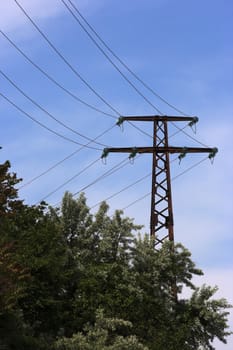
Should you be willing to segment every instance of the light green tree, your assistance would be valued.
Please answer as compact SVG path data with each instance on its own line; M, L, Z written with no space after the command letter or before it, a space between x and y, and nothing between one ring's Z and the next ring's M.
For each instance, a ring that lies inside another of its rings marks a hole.
M148 348L139 342L135 335L128 335L132 329L132 325L130 322L115 318L110 318L104 317L103 310L98 309L96 313L96 320L93 326L88 325L84 328L84 332L75 334L70 338L62 338L58 340L55 346L55 350L148 350Z

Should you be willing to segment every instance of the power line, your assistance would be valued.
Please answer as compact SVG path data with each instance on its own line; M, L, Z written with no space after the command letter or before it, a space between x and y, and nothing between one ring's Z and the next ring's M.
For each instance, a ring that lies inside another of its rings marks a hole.
M157 97L172 108L177 111L183 115L185 115L185 113L177 108L171 104L166 100L159 95L131 70L113 51L105 42L100 36L88 22L81 13L71 0L67 0L73 8L83 20L89 28L96 36L104 46L133 76L145 87ZM160 114L163 115L163 113L143 94L141 92L126 76L120 69L106 53L81 22L64 0L61 1L69 11L73 17L79 24L91 40L114 67L120 74L130 85L146 102ZM196 142L206 147L206 145L186 132L181 128L173 122L172 123L179 132L183 132L186 136L190 138Z
M127 160L127 158L109 170L105 173L89 184L87 185L77 192L71 195L74 196L88 188L101 180L106 177L111 175L112 174L116 171L120 170L122 167L126 165L125 161ZM147 176L144 176L135 182L129 185L123 189L115 193L109 197L103 200L107 200L110 199L114 197L120 193L131 187L135 184L143 180L143 179L148 177L150 175L145 175ZM66 182L61 185L55 190L50 193L49 196L55 193L61 188L65 185L69 183L71 180L77 176L75 174L71 179L66 181ZM178 159L178 157L177 157L170 162L172 163ZM101 201L93 206L91 209L98 205ZM48 197L47 195L44 199ZM173 136L172 134L171 137ZM123 161L123 166L122 164ZM119 165L119 169L118 167Z
M93 185L116 172L128 164L128 158L125 159L117 164L106 172L93 181L87 185L83 187L78 191L74 193L72 193L72 197L73 197L82 192ZM146 174L146 175L137 180L119 191L92 206L90 209L92 209L98 205L102 202L110 199L114 197L123 192L129 188L142 181L150 176L150 174ZM173 181L180 177L191 170L199 165L206 160L210 158L209 157L205 157L205 158L189 167L171 179ZM121 210L125 210L140 201L147 197L152 193L150 192L149 192L130 203ZM78 176L80 172L79 173L75 175L64 183L58 187L58 188L51 192L42 199L44 199L58 191L61 188L66 184L73 180L76 176ZM81 173L83 172L92 166L91 162L86 168L81 171ZM172 162L176 161L178 158L177 156L176 158L172 160ZM61 203L60 201L59 203L55 204L54 207L55 207ZM96 159L93 163L97 162L100 158Z
M162 114L162 113L146 96L135 86L119 68L113 61L106 53L92 36L86 29L78 18L73 11L69 7L64 0L61 0L61 1L71 14L76 21L77 22L78 22L82 29L83 29L90 39L97 47L102 53L106 58L118 72L123 78L145 101L159 113Z
M51 81L59 87L68 94L74 98L81 103L94 110L108 116L112 117L116 119L114 115L107 113L89 104L82 100L63 86L54 79L30 59L8 36L1 30L0 29L1 34L19 51L28 61L42 73ZM120 116L120 113L117 111L106 101L84 80L74 68L56 48L50 41L47 37L41 30L28 14L26 12L23 7L19 4L17 0L14 0L17 5L22 11L25 15L48 43L55 51L61 58L70 68L78 76L82 81L86 83L89 88L106 104L116 113ZM180 131L184 133L184 134L200 144L204 145L204 144L200 142L195 138L185 132L175 124L173 125ZM150 135L141 129L130 122L129 122L133 127L149 137L151 137L151 135Z
M123 67L138 81L148 90L155 96L158 98L170 107L177 111L179 113L183 115L188 115L173 105L171 104L157 93L134 72L129 67L115 52L111 49L103 39L97 32L90 24L82 14L75 4L70 0L67 0L82 19L88 27L95 35L109 52L110 52L117 61L120 62ZM66 4L65 4L63 0L61 0L66 6L68 8ZM81 25L80 21L77 18L77 20L80 24ZM86 32L87 32L87 30L83 28ZM89 32L87 36L90 36Z
M124 210L132 206L138 202L149 196L151 193L152 192L149 192L147 193L141 197L132 202L128 205L121 209Z
M127 158L122 161L118 163L113 167L103 174L89 184L85 186L78 191L71 195L74 196L90 187L101 180L111 175L125 166L128 162L128 158ZM56 189L50 192L50 193L43 197L44 198L37 203L39 203L54 194L60 189L69 183L80 175L85 171L92 167L92 166L100 160L100 158L97 158L96 160L92 162L76 174L57 187Z
M110 153L128 153L131 160L138 154L152 154L152 164L151 199L150 232L151 237L156 237L156 244L162 244L164 240L168 238L170 241L174 241L174 231L171 186L170 167L169 154L179 154L179 158L180 160L185 157L189 153L208 153L210 159L214 159L214 158L218 151L217 147L212 148L204 147L185 147L169 146L168 139L168 122L188 121L192 125L196 123L197 118L180 116L147 116L130 116L122 117L122 121L126 120L133 121L153 122L153 146L133 147L122 147L106 148L103 153L102 157L105 158ZM158 230L160 235L158 239Z
M77 70L64 56L55 46L48 38L44 33L34 21L28 14L20 3L16 0L13 0L16 4L36 29L44 39L54 51L61 59L70 69L75 75L77 77L96 95L99 99L115 113L120 117L120 113L108 102L107 102L105 98L101 95L88 83L86 79L82 77L82 76Z
M0 29L0 32L5 39L26 59L31 65L39 71L49 80L67 94L78 102L95 111L102 114L110 117L116 120L119 119L114 115L106 112L92 105L81 99L75 94L66 88L50 75L37 64L27 55ZM139 131L143 134L151 138L152 136L132 123L128 122L130 125Z
M95 111L104 115L117 119L118 118L114 115L106 112L88 103L81 99L75 94L66 88L50 75L37 64L27 55L0 29L0 32L5 39L25 58L31 65L39 71L49 80L67 94L78 102Z
M4 98L7 102L13 106L25 116L32 120L34 122L39 125L43 128L61 138L72 143L77 144L81 146L83 146L87 148L96 150L100 150L102 149L98 148L82 144L61 134L54 130L48 127L47 126L36 119L28 113L22 109L11 100L3 94L0 91L0 96Z
M82 149L80 148L79 148L64 158L47 169L38 175L34 177L24 184L17 189L22 190L20 189L24 188L29 185L35 181L48 173L54 169L59 165L63 163L63 162L67 160L76 154Z
M41 110L47 115L65 128L74 133L77 135L78 135L89 141L92 141L92 142L105 147L106 145L102 143L96 142L92 140L92 139L77 131L67 125L61 121L49 112L37 102L28 95L18 86L17 86L15 82L13 82L0 68L0 72L8 82L12 85L25 97L36 106Z
M125 161L128 159L126 157L126 160L123 160L123 165L122 167L122 162L121 162L109 170L105 173L89 184L77 192L72 195L74 196L93 185L101 180L106 177L111 175L112 174L116 171L121 169L121 168L126 165ZM131 187L135 184L141 181L145 178L149 176L150 175L146 175L146 176L140 179L132 184L129 185L125 188L115 193L109 197L103 200L107 200L110 199L114 197L120 193ZM65 184L69 183L76 175L74 175L71 179L65 182L64 184L60 185L58 189L62 188ZM171 161L171 163L172 163L178 159L178 156ZM53 194L58 191L56 190L54 190L51 194ZM98 203L92 207L91 208L91 209L99 204L100 202ZM47 198L49 196L47 196L43 198ZM171 135L171 137L173 136L175 135ZM119 166L119 168L115 168Z
M178 178L180 177L191 170L199 165L203 162L207 160L210 157L205 157L205 158L186 169L182 172L172 178L171 180L174 181ZM132 206L138 202L142 200L152 194L150 193L152 192L149 192L147 193L141 197L140 197L132 202L130 203L121 210L124 210Z
M184 132L184 128L181 128L177 126L173 121L172 123L176 128L177 130L178 128L178 131L172 135L170 136L173 136L179 133L180 132L184 133L187 136L194 141L201 145L205 147L209 147L209 146L200 141L191 135L189 134L185 131Z
M84 146L82 146L82 147L73 152L63 159L56 163L52 166L50 167L46 170L41 173L30 180L26 183L19 187L19 189L21 189L29 185L41 177L45 175L68 159L70 158L84 148ZM115 124L109 128L92 140L93 141L94 141L102 136L111 130L117 125ZM173 137L176 133L171 135L170 136L169 138ZM88 142L85 146L89 144ZM170 162L172 163L175 159L174 160ZM188 126L186 124L186 126L184 128Z
M114 197L130 188L135 185L144 180L150 176L151 176L151 173L149 173L147 174L130 184L120 190L116 192L110 196L101 201L100 201L91 207L90 209L92 209L97 206L104 201L106 201L113 198ZM178 157L174 158L171 162L172 163L178 159Z
M93 185L107 176L109 176L115 172L116 171L120 169L127 164L123 164L123 166L121 166L121 162L108 171L86 186L82 188L82 189L72 195L74 196L79 193ZM118 192L114 193L113 195L105 199L106 200L112 198L122 192L128 188L141 181L140 178L139 180L123 189ZM180 157L177 157L171 161L171 163L178 159ZM73 178L73 176L71 179L65 182L65 184L69 183ZM51 193L53 194L58 191L56 190ZM120 165L119 169L114 169L119 166L117 165ZM63 183L59 188L63 187L64 185ZM174 134L169 137L169 138L174 136ZM99 204L98 202L94 207ZM125 160L122 161L125 162ZM148 175L145 176L148 177ZM92 206L91 208L93 208ZM75 178L75 175L74 176ZM143 178L144 180L144 177ZM46 197L47 199L47 196Z
M87 185L83 187L78 191L77 191L74 193L72 193L72 197L73 197L82 192L93 185L105 178L111 175L121 169L128 164L128 157L118 163L110 169L101 175L93 181ZM61 202L54 204L53 207L55 207L61 203Z
M113 167L109 170L100 176L92 182L89 184L85 186L78 191L72 194L72 196L75 196L98 182L103 179L111 175L117 171L121 169L126 165L127 165L129 161L127 156L125 159L118 163Z
M29 185L35 181L48 173L67 160L76 154L80 151L87 145L91 143L93 141L99 138L111 130L115 127L115 123L114 125L104 131L91 141L87 144L86 145L79 148L61 160L57 162L53 165L38 175L34 177L30 180L18 188L21 189Z
M104 201L106 201L113 198L119 194L123 192L137 184L141 182L150 176L152 175L150 173L140 178L134 182L128 185L120 190L116 192L110 196L101 201L98 202L89 209L92 209L94 208L103 202Z
M177 175L172 178L171 180L173 181L177 179L178 178L191 170L199 165L203 162L209 159L209 156L206 157L194 164L183 171Z
M120 117L120 112L116 110L113 106L104 99L103 96L98 93L81 75L70 63L48 38L39 27L28 14L23 7L17 0L14 0L16 4L28 19L37 30L44 39L49 45L71 70L94 94L106 105L114 112ZM151 137L149 134L142 130L140 128L129 122L133 127L149 137ZM147 98L145 96L145 98L151 106L153 106ZM155 105L153 108L157 109L156 108ZM140 92L138 93L142 95Z
M80 171L66 181L62 184L60 185L55 189L45 196L44 196L42 200L37 203L38 204L42 201L43 201L55 193L67 184L71 182L73 180L79 176L84 172L89 169L100 160L99 156L97 159L92 162Z

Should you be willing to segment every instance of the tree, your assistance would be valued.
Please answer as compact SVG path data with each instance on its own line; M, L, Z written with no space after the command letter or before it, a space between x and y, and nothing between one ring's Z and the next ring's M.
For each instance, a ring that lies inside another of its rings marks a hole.
M226 343L226 337L231 333L227 331L227 310L230 306L225 299L216 300L212 299L217 289L204 286L198 289L191 281L193 275L199 275L203 274L201 270L197 269L191 258L191 253L180 244L173 245L171 242L165 242L160 250L155 250L153 241L146 237L136 241L135 254L133 264L137 278L136 283L141 292L136 299L132 309L128 313L128 318L134 325L134 333L147 345L149 349L159 350L166 349L171 350L180 349L185 350L198 349L200 345L205 349L213 349L211 343L215 337ZM191 288L193 293L190 299L182 299L181 294L183 286ZM175 280L178 299L174 295L174 282Z
M27 343L33 344L38 343L36 348L46 349L47 339L51 339L56 336L63 321L63 294L66 277L65 267L67 259L66 246L59 225L59 221L43 202L37 206L28 206L18 199L18 193L15 187L19 181L16 175L9 172L10 162L6 162L0 166L0 233L0 313L1 337L10 349L17 345L17 349L27 348Z
M214 300L216 289L208 286L196 287L192 282L192 276L202 274L191 259L191 253L180 244L164 243L160 250L154 249L154 241L147 236L139 237L140 227L135 225L131 219L124 217L122 211L116 211L112 217L108 216L108 205L103 202L95 215L91 214L83 194L77 199L73 199L71 194L65 193L61 211L51 208L45 203L35 206L26 205L18 197L16 186L19 181L16 174L11 174L9 161L0 166L0 340L0 347L9 350L33 349L37 350L58 349L104 349L109 350L126 349L176 350L213 349L212 342L216 337L225 343L229 333L227 323L229 305L225 299ZM194 290L190 298L184 299L181 294L183 285Z
M148 350L148 348L144 346L138 340L134 335L123 335L124 333L128 334L132 328L132 323L120 319L112 318L108 318L104 317L103 310L99 309L96 314L96 320L94 326L86 325L85 330L84 328L85 333L78 333L73 335L72 338L62 338L58 340L55 346L56 350Z
M61 220L63 229L63 233L71 250L73 259L73 264L76 265L76 277L73 279L69 288L70 303L72 310L73 324L77 330L81 331L87 322L94 322L96 311L100 306L111 313L119 308L123 309L127 308L128 284L131 277L129 268L131 256L131 246L133 242L133 230L138 230L139 227L134 225L131 219L121 217L122 213L118 210L112 218L107 215L108 207L106 203L102 203L94 218L90 213L86 204L86 200L83 194L75 201L70 194L66 193L63 199Z
M134 334L150 349L160 350L165 348L173 350L178 348L187 349L195 349L200 343L206 349L211 349L211 341L216 337L223 341L227 336L227 314L226 310L229 306L225 300L213 301L213 305L219 305L217 312L211 307L212 301L207 298L202 300L201 304L203 308L198 311L193 304L194 296L199 293L197 288L193 285L192 280L193 275L201 275L202 271L196 268L189 251L179 244L173 246L167 241L159 251L154 250L154 242L147 237L142 238L134 238L132 232L138 229L129 218L122 218L122 212L118 211L111 217L107 216L108 206L103 202L95 216L91 217L83 195L76 201L69 196L72 207L79 206L78 212L86 213L81 222L89 222L84 235L80 234L80 222L75 225L77 251L76 260L80 268L79 273L79 279L72 306L76 321L76 329L82 330L86 322L94 323L94 314L99 307L103 308L108 316L128 320L133 324ZM180 294L184 285L194 290L193 298L186 300L174 298L174 284L176 284L177 293ZM211 331L207 329L207 325L202 316L204 309L211 319ZM192 325L199 324L199 328ZM85 225L81 225L82 230ZM85 249L83 243L86 242Z

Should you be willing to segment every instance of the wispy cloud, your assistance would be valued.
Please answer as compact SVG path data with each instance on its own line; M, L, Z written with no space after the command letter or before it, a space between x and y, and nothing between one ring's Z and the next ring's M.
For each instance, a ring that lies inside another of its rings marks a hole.
M64 5L60 0L19 0L20 5L34 18L32 19L37 19L46 20L57 17L63 14L68 14L67 10ZM24 25L27 20L15 2L13 1L0 1L0 17L1 29L8 32L15 31L19 29ZM79 9L91 12L96 11L97 8L101 8L105 2L104 0L99 1L93 4L93 2L89 0L80 0L77 5Z
M19 3L34 17L35 18L47 19L58 16L64 9L61 2L54 0L46 1L48 0L39 0L41 1L33 0L24 0ZM14 1L0 1L0 15L1 29L8 32L15 31L23 26L26 20L24 16Z

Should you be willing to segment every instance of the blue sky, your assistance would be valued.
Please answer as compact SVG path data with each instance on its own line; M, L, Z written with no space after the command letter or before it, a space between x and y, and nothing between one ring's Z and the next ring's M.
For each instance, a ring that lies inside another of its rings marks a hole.
M164 99L189 115L198 115L197 135L187 128L185 130L205 145L218 147L219 152L213 165L207 160L172 182L175 223L175 240L181 242L192 251L194 261L204 270L205 274L197 283L217 284L220 289L218 295L226 297L233 303L233 259L232 255L233 241L232 218L233 209L232 158L233 64L232 59L233 5L231 0L182 1L162 0L127 0L123 1L103 0L93 1L73 0L85 17L120 58ZM56 47L94 89L115 109L122 115L135 115L158 114L155 110L139 96L97 49L70 14L60 0L20 0L19 2ZM0 33L0 68L18 87L55 117L75 130L92 139L115 124L116 120L84 106L56 86L31 65ZM0 143L3 148L0 153L1 160L10 159L14 171L24 179L23 185L81 147L76 144L65 140L40 127L0 96L1 137ZM118 116L87 88L49 46L17 6L14 0L0 2L0 29L35 63L67 89L88 103L110 114ZM92 143L98 150L84 148L48 173L20 190L20 195L27 203L35 204L100 157L103 146ZM117 172L86 189L86 195L90 207L151 172L151 156L139 156L132 165L128 163ZM89 142L58 124L29 101L0 73L0 92L28 114L55 131L82 144ZM99 161L46 199L51 205L59 203L65 190L77 192L126 158L125 154L110 154L105 165ZM123 132L116 126L97 140L109 146L136 146L151 145L152 139L125 123ZM109 200L111 214L116 208L123 208L150 191L150 177ZM145 225L144 231L148 231L150 196L125 210L125 214ZM178 115L175 111L145 89L121 67L124 73L163 114ZM189 155L179 164L175 160L171 166L172 178L203 159L204 155ZM170 144L180 146L201 146L181 132L170 139ZM232 337L227 345L216 344L216 350L233 349ZM151 134L153 125L138 123L139 128ZM173 134L177 130L171 125L169 132ZM230 320L233 329L232 316Z

